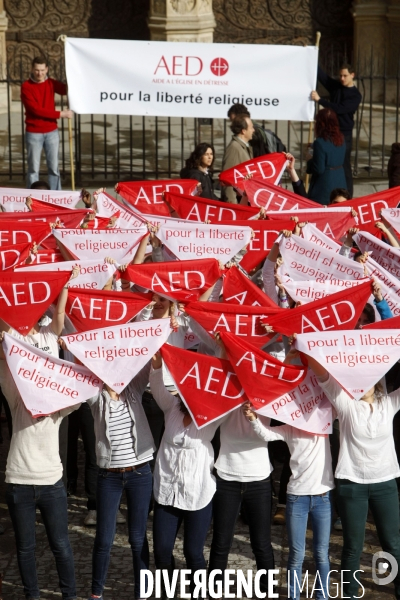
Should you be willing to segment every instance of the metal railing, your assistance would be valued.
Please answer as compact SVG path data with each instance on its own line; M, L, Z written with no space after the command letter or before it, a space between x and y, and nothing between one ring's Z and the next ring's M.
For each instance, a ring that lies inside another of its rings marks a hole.
M111 180L166 178L177 177L193 147L200 141L210 142L216 149L215 172L220 171L223 152L232 135L227 120L106 115L74 115L74 150L76 179L79 184L89 180ZM352 156L355 176L386 177L386 166L390 155L391 143L399 141L400 84L400 71L395 75L386 75L386 62L381 74L376 74L372 54L369 69L364 67L363 73L358 76L357 84L364 97L356 115L356 124L353 134L353 152ZM24 110L19 98L19 90L23 79L8 79L0 81L0 179L20 181L26 177L26 150L24 140ZM286 121L264 121L264 125L277 133L289 151L295 155L299 169L304 169L309 123ZM70 172L67 123L61 120L59 129L61 142L60 155L60 166L62 178Z

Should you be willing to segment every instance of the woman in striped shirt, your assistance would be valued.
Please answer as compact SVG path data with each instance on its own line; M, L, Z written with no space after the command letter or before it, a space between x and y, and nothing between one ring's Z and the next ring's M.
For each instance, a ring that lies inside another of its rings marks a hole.
M152 477L149 462L153 457L154 443L141 401L142 395L148 382L150 366L150 361L119 395L105 384L102 391L95 397L88 401L93 414L96 439L96 454L99 471L97 489L97 527L93 553L92 594L90 598L101 598L106 580L112 546L116 529L116 518L123 492L126 492L128 512L129 541L132 550L135 585L135 598L139 599L144 591L140 589L140 569L148 569L149 561L149 551L146 536L146 526L152 490Z

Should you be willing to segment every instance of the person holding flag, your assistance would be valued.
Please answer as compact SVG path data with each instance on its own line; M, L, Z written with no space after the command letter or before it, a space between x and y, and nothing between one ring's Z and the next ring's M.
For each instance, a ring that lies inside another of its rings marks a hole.
M393 418L400 409L400 389L386 395L381 382L377 383L357 401L344 391L323 365L307 354L308 364L317 377L318 382L335 409L339 419L340 429L340 447L339 458L335 473L337 485L337 499L343 530L343 544L340 570L349 572L349 581L343 581L343 597L354 598L359 597L359 580L357 574L360 567L360 559L363 548L366 522L369 508L373 515L379 540L384 551L391 554L400 565L399 502L396 478L400 476L400 469L395 450L393 435ZM396 600L400 600L400 574L397 572L394 582ZM295 333L289 342L296 339ZM352 375L357 378L356 370Z
M96 494L97 524L96 535L93 550L92 577L92 591L90 599L101 599L106 581L111 551L116 529L116 521L123 492L125 491L127 499L128 513L129 541L132 553L135 586L134 591L136 600L142 597L140 586L140 570L149 568L149 550L146 535L146 527L152 491L152 476L149 463L153 458L155 448L154 441L142 405L141 399L149 378L150 362L148 362L132 380L120 395L105 383L98 395L88 400L93 415L96 440L96 456L99 469Z
M34 418L26 408L6 363L3 350L0 345L0 385L10 407L13 424L13 430L6 468L6 499L16 538L18 564L26 598L33 600L40 597L35 560L35 535L36 509L40 510L50 546L55 558L62 598L68 600L76 600L76 588L73 556L68 534L67 496L62 477L62 467L59 451L59 429L63 418L78 408L80 404L70 406L47 416ZM51 324L42 326L40 320L32 327L26 336L21 335L0 318L1 340L5 332L42 350L53 356L58 357L58 337L63 329L68 290L68 283L60 293ZM78 276L80 268L74 268L70 280Z
M211 442L220 423L219 419L201 429L197 428L187 408L177 392L169 392L164 383L162 370L163 362L159 352L153 357L150 378L150 383L153 396L165 415L165 430L157 457L154 475L154 495L155 499L153 531L155 563L157 569L167 569L170 582L174 568L172 555L177 534L183 521L184 524L184 552L187 568L191 570L191 591L193 591L193 579L195 571L207 568L204 556L204 545L211 521L212 513L212 501L216 488L215 478L212 472L214 464L214 452Z
M286 496L286 520L289 546L288 573L288 599L299 600L302 575L302 566L305 554L307 524L309 514L312 521L314 558L319 576L315 599L320 600L328 598L330 565L329 558L329 545L331 525L331 491L334 487L329 436L312 434L288 425L282 425L273 427L263 424L254 411L251 402L246 402L242 408L244 416L248 419L254 432L265 442L282 441L288 443L290 454L290 467L291 473ZM283 362L289 365L299 354L295 349L291 349Z

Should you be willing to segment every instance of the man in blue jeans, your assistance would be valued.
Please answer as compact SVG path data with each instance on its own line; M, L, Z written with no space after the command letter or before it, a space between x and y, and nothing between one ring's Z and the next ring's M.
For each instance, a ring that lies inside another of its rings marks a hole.
M59 111L55 110L54 94L67 95L67 86L63 83L48 77L48 69L47 60L43 57L35 57L32 62L32 71L29 79L22 84L21 91L21 99L25 109L26 136L25 136L27 152L28 168L26 185L29 189L33 183L39 180L40 161L43 148L45 152L50 190L61 190L60 175L58 165L59 135L57 125L57 118L72 118L72 111L68 110Z

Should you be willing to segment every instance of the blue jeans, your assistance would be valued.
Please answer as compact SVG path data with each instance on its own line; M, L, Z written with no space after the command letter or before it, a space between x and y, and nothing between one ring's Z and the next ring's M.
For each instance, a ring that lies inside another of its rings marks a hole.
M59 135L58 128L48 133L36 133L26 132L25 137L27 152L28 169L26 183L29 189L34 182L39 180L40 161L43 148L44 149L48 171L48 182L51 190L61 190L61 186L60 175L58 167Z
M187 567L193 571L206 568L206 563L204 557L204 546L207 534L210 526L212 514L212 500L210 503L203 508L195 511L184 510L171 506L161 505L155 502L154 511L153 536L154 544L154 550L156 569L165 568L171 564L173 550L177 534L183 521L184 523L184 544L183 549Z
M24 589L24 594L27 599L39 598L40 594L37 578L35 555L36 540L35 536L36 508L40 510L50 546L55 558L62 598L66 600L76 599L76 592L73 556L68 535L67 498L66 492L62 479L53 485L36 486L32 485L6 484L6 498L15 534L17 550L17 558Z
M302 575L302 568L305 552L307 523L309 514L311 516L313 535L313 552L317 570L320 578L316 580L315 588L322 587L323 591L316 590L315 599L321 599L328 598L328 591L329 586L327 580L330 568L329 557L329 545L331 525L331 505L330 492L320 496L309 495L301 496L287 494L286 519L289 546L288 575L290 600L299 600Z
M271 484L270 477L260 481L241 482L224 480L217 475L217 490L213 500L213 535L209 565L209 571L216 569L225 571L234 534L236 521L242 504L245 511L248 522L251 547L255 557L258 570L274 568L274 559L271 541ZM266 592L268 588L267 576L263 575L260 579L260 589ZM222 579L222 575L216 577L215 581Z
M146 535L146 528L152 489L152 476L149 464L147 463L133 471L118 473L100 469L97 484L97 526L93 554L92 591L93 595L101 596L105 585L110 558L110 554L116 530L116 518L123 492L126 492L128 511L128 519L129 541L132 550L135 587L135 597L140 599L140 569L148 569L149 563L149 550Z

